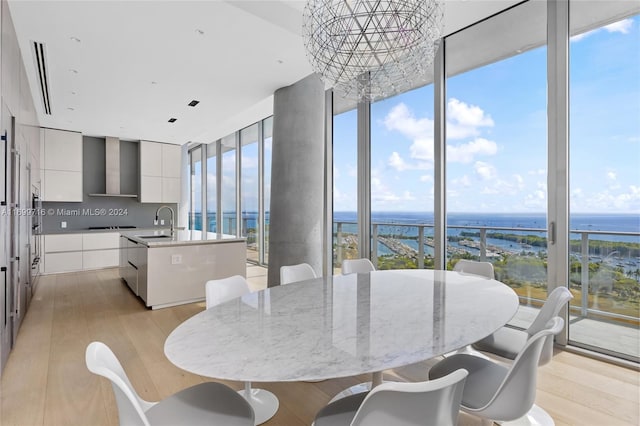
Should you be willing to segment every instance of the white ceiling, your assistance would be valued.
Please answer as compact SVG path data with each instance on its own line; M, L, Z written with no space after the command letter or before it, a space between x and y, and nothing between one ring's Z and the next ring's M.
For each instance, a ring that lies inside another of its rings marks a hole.
M282 1L255 0L147 1L53 1L8 0L41 126L79 131L87 135L150 140L182 144L192 141L208 143L272 114L273 91L294 83L311 73L300 36L304 0ZM513 0L448 0L445 9L445 35L517 3ZM45 43L48 66L52 115L44 115L36 78L35 63L30 47L33 41ZM193 99L201 101L194 109L186 105ZM173 125L167 121L172 116L178 119Z

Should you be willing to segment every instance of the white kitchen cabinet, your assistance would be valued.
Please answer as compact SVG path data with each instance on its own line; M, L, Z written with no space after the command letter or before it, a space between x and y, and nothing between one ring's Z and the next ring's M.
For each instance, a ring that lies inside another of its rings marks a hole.
M181 154L181 146L178 145L162 144L162 176L172 178L180 178Z
M166 144L146 141L140 141L140 202L167 203L176 203L180 202L180 165L181 147L177 145Z
M115 267L119 265L119 249L109 249L105 250L91 250L82 252L82 270L88 270Z
M140 141L140 174L143 176L153 176L162 177L162 147L164 144L146 141Z
M45 170L43 172L43 178L42 186L43 190L42 201L83 202L82 172L65 171L55 170Z
M98 269L119 266L119 232L110 232L108 233L86 233L52 234L44 235L44 274Z
M163 202L162 191L162 182L163 178L158 176L140 176L140 201L142 202L159 203Z
M45 201L76 202L83 202L82 152L83 154L82 137L81 133L43 128L41 132L41 152L42 158L40 162L42 171L42 188L41 199Z
M82 252L61 252L57 253L45 253L45 274L53 273L70 272L82 270L82 263L83 259Z
M88 233L82 234L82 244L83 250L94 250L115 249L119 249L119 242L120 234L117 232L106 232L104 233Z
M180 178L164 177L162 179L162 202L167 203L180 203L181 190L180 185L181 181Z
M80 251L82 250L82 234L50 234L44 235L44 252L47 253L59 252Z
M82 172L82 137L81 133L68 131L44 128L44 169L53 170L61 170Z

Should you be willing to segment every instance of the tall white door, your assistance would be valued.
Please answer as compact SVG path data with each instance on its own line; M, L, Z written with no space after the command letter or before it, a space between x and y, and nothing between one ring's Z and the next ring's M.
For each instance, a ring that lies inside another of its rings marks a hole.
M0 161L2 165L0 173L2 175L0 193L0 276L2 286L0 290L0 374L5 364L13 344L13 325L12 316L14 295L13 290L14 276L17 272L14 263L11 258L12 242L13 235L11 207L13 194L12 187L12 154L11 149L13 142L13 119L10 112L3 102L2 106L0 135L2 136L0 154Z

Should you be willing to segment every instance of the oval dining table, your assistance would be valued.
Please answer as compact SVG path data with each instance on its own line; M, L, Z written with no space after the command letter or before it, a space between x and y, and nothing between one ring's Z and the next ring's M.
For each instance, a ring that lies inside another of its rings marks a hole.
M198 313L181 324L168 336L164 347L165 355L173 364L186 371L211 378L236 381L259 382L314 381L372 373L374 386L381 381L382 371L426 360L462 348L491 334L507 323L515 314L519 304L517 294L502 282L480 276L450 271L418 270L388 270L365 273L324 277L270 288L249 294Z

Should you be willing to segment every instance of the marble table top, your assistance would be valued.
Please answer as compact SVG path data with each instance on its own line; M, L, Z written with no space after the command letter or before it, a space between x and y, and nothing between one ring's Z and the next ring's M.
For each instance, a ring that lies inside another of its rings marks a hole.
M500 282L477 276L448 271L418 270L394 270L320 278L271 288L244 296L201 312L181 324L170 334L165 343L165 354L172 363L187 371L212 378L241 381L286 381L319 380L380 371L422 361L465 346L489 335L504 325L516 314L518 298L514 291Z

